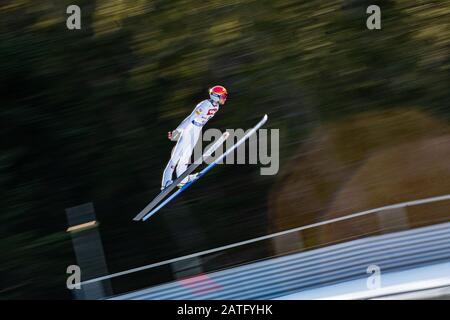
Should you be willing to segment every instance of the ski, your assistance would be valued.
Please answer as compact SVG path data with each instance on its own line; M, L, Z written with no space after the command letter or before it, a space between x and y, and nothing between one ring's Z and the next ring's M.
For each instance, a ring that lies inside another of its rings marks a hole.
M256 132L260 127L264 125L268 118L267 113L260 122L254 127L243 137L235 144L231 147L213 162L206 167L200 172L195 180L191 181L186 184L181 188L172 194L172 195L162 202L155 208L143 217L142 220L145 221L157 212L180 194L203 176L215 166L223 159L237 148Z
M196 161L190 165L182 175L175 180L168 187L163 190L143 209L142 209L140 213L133 218L134 221L139 221L172 191L179 183L201 165L204 159L208 157L222 145L224 141L228 138L229 134L228 132L225 132L216 142L205 151L201 158Z

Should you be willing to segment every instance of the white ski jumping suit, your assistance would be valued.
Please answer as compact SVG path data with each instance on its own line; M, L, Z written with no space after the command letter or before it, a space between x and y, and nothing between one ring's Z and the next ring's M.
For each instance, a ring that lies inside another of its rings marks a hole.
M177 178L184 173L189 165L191 156L201 134L202 128L215 114L219 109L219 103L209 99L208 100L204 100L198 104L190 115L174 130L173 135L179 133L177 144L172 151L171 157L164 171L162 181L162 188L167 187L168 182L172 180L173 173L176 167ZM187 176L181 183L185 183L189 180Z

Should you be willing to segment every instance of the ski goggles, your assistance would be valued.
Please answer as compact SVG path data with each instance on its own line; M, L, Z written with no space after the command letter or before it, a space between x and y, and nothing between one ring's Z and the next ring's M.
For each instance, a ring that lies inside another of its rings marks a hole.
M220 94L212 92L211 95L219 99L223 99L221 100L226 101L227 97L227 93L224 93Z

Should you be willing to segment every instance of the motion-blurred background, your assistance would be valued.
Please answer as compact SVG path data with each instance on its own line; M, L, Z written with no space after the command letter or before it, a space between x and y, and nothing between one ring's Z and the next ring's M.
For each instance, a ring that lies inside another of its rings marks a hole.
M73 298L66 286L66 267L77 262L67 227L66 209L91 201L95 208L108 269L111 273L375 207L450 193L450 1L393 1L338 0L321 1L259 0L213 1L188 0L154 1L148 0L3 0L0 4L0 125L2 145L0 156L0 298ZM266 128L280 128L280 172L274 176L260 176L258 165L220 166L145 224L130 221L159 191L161 174L174 144L167 140L167 131L174 129L215 84L225 85L230 98L214 119L208 123L208 128L249 128L266 113L270 115ZM302 235L305 249L389 231L389 224L368 218L317 229ZM279 254L283 245L263 245L217 257L208 268L212 270ZM424 206L408 211L402 229L449 221L449 202ZM73 3L82 8L82 29L70 31L66 26L66 8ZM382 29L370 31L366 26L366 7L373 4L381 6ZM117 291L135 287L145 281L138 277L114 285ZM148 284L171 280L171 271L159 270Z

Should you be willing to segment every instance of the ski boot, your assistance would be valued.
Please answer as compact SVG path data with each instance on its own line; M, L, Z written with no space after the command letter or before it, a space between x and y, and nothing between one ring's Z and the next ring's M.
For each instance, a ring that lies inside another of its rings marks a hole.
M198 173L194 173L196 174L187 175L189 176L177 185L178 188L181 188L188 183L189 183L197 179L198 175Z
M171 185L173 182L174 181L170 180L168 181L167 181L165 186L161 186L161 191L162 191Z

